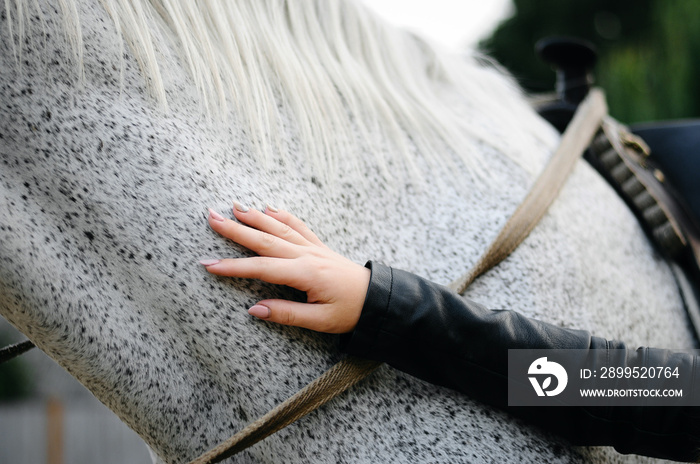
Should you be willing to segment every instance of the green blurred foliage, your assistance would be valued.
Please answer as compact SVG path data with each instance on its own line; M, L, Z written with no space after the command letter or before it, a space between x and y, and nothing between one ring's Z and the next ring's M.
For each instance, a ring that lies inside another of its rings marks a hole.
M626 123L653 120L700 117L700 94L695 88L700 79L700 0L514 0L515 15L501 24L491 36L480 44L480 48L495 58L511 71L525 89L532 92L548 92L554 89L554 74L548 65L535 56L534 45L540 38L556 35L567 35L589 40L598 48L599 60L595 70L596 84L606 91L611 114Z

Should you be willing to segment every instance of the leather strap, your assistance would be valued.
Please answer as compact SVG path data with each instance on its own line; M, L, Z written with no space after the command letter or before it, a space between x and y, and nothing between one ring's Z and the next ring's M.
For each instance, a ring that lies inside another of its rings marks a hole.
M592 163L618 192L628 204L652 239L668 257L682 263L685 255L689 256L700 269L700 227L689 208L683 203L682 199L668 183L662 171L648 159L650 151L642 139L632 133L623 125L607 116L602 123L603 130L594 140L591 146Z
M451 284L450 288L461 294L478 277L506 258L528 235L543 216L562 188L575 164L579 160L597 132L608 111L603 91L594 87L579 107L563 135L558 147L524 199L486 251L471 270Z
M603 120L602 129L595 138L590 147L588 160L617 192L637 218L650 239L667 258L672 266L685 307L697 339L700 340L700 309L695 303L700 293L700 226L691 209L684 204L684 199L666 179L665 175L650 158L650 149L642 139L630 132L628 128L608 116Z
M0 364L1 364L14 358L35 347L31 341L26 340L22 342L7 346L1 349L0 350Z
M461 294L471 282L503 260L524 240L539 221L556 197L576 162L590 144L607 112L604 94L600 89L593 88L578 108L574 117L563 135L559 146L523 201L473 268L462 277L448 286ZM206 464L219 462L249 447L329 401L376 370L383 363L349 357L341 361L280 405L227 440L194 460L189 464Z
M190 463L215 463L234 455L281 429L326 403L367 376L383 363L349 356L339 362L303 388L298 392L224 442L223 442Z

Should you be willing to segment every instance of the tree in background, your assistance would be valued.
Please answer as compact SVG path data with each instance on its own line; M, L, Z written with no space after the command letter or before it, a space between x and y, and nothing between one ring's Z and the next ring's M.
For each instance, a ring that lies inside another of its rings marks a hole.
M548 92L554 90L554 72L534 54L534 43L541 38L556 35L567 35L589 40L597 47L599 58L595 71L596 83L606 91L611 114L626 123L655 120L700 117L700 93L696 88L700 78L700 0L514 0L515 15L501 24L490 37L479 44L482 50L495 58L511 72L525 89L531 92Z

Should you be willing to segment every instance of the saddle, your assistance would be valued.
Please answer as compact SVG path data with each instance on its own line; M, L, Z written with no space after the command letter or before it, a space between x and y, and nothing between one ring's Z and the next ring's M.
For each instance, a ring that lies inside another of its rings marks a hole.
M670 262L685 304L686 310L696 336L696 341L700 341L700 226L700 185L697 181L700 170L700 120L666 123L653 123L628 127L606 116L600 130L583 156L610 184L633 212L652 243ZM557 74L556 97L534 105L539 114L561 132L567 128L578 106L588 93L593 80L591 71L597 59L593 45L586 41L565 37L552 37L540 40L535 47L539 56L554 67Z

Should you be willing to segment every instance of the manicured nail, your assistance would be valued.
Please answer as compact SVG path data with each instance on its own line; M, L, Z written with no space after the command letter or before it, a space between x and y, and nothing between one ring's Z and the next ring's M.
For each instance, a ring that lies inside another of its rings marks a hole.
M271 315L271 311L269 307L260 304L256 304L249 309L248 312L251 315L261 319L268 319Z
M219 259L204 259L199 261L200 264L206 267L211 266L217 264L221 262Z
M233 201L234 208L238 211L241 212L248 212L249 210L249 208L243 205L236 201Z
M226 219L218 213L212 209L210 207L209 212L209 214L211 218L212 219L219 222L222 222Z
M266 209L273 213L277 213L280 211L275 207L272 206L268 204L266 205Z

